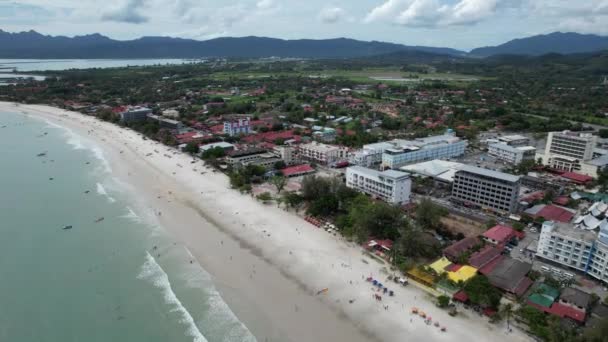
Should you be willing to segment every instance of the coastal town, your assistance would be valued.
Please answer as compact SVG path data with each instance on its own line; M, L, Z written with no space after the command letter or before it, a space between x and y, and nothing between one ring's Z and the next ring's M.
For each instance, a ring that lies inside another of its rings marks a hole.
M121 71L66 71L59 75L47 74L45 80L21 80L0 88L0 100L31 104L45 104L80 113L133 130L143 139L157 141L191 157L193 164L202 161L216 173L226 174L234 191L249 195L268 206L278 206L328 233L359 244L361 252L387 267L391 283L370 277L365 280L377 288L376 300L392 296L391 287L414 287L451 316L467 313L509 331L517 329L545 341L568 341L597 332L608 320L608 131L608 104L595 96L606 96L608 85L600 79L571 88L555 86L538 95L515 93L496 80L476 81L431 80L406 69L396 73L414 81L405 84L392 77L362 80L311 74L288 75L292 61L263 62L266 67L283 72L273 77L244 69L236 76L228 71L244 66L224 60L211 60L199 66L125 68L128 74L146 75L126 85L114 80ZM576 122L569 116L551 117L549 105L572 111L584 96L595 99L587 108L595 120ZM428 326L434 324L419 307L406 308L409 315L423 317ZM525 114L524 105L535 108L534 114ZM442 324L435 329L449 330Z

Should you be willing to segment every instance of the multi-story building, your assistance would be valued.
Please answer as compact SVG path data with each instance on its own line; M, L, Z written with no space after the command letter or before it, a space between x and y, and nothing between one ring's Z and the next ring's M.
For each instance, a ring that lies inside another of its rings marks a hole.
M578 226L571 223L563 223L548 221L543 223L541 232L538 243L536 256L568 267L584 273L604 282L608 283L608 223L604 222L599 226L599 231L584 229L583 226Z
M312 134L316 141L317 140L323 142L331 142L335 141L337 134L335 129L327 127L319 127L319 129L315 130Z
M120 112L121 121L126 122L145 121L152 112L150 108L138 106L128 106L124 111Z
M451 197L452 201L459 203L476 205L481 207L481 208L503 213L514 213L517 209L520 185L520 177L513 175L472 166L465 165L455 173Z
M393 170L379 171L359 166L347 167L346 174L346 185L350 188L363 192L392 204L404 204L410 202L411 186L411 182L410 175L407 173Z
M488 154L498 159L506 162L512 164L518 164L525 160L534 160L536 152L536 148L531 146L520 146L516 147L509 145L505 143L496 143L488 146Z
M230 136L245 135L249 134L251 131L250 121L248 117L243 119L240 119L232 121L228 121L224 122L224 126L223 133Z
M502 136L498 137L498 142L507 144L514 147L525 146L529 145L530 141L531 140L527 137L520 135L509 135L505 136Z
M299 161L296 155L296 148L291 146L275 146L273 149L273 153L274 153L284 161L286 165L290 166L295 164Z
M299 158L302 159L314 162L319 164L326 165L339 161L348 159L348 149L344 147L329 145L324 144L316 142L311 142L313 143L299 145L298 150Z
M350 159L350 163L356 165L368 167L382 162L382 154L388 149L396 147L393 143L389 142L380 142L378 143L364 145L362 149L354 153L353 154Z
M408 164L422 161L438 159L447 159L462 156L466 151L467 141L456 137L453 131L449 130L444 135L421 138L413 140L396 140L392 141L394 147L385 150L382 156L382 164L384 168L397 169Z
M178 129L182 128L182 123L179 121L167 118L157 115L152 114L148 114L147 116L148 120L150 120L155 121L159 123L160 127L164 128L173 129Z
M597 167L591 167L586 163L592 160L593 156L593 152L598 138L589 133L579 133L567 131L561 132L551 132L549 133L543 158L543 163L548 166L554 169L585 174L592 176L596 176L597 171Z

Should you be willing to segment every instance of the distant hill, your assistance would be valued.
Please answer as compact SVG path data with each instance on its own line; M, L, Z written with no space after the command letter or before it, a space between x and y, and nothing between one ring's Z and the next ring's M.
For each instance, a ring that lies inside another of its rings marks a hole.
M485 57L496 55L527 55L538 56L552 53L565 54L571 54L593 52L608 49L608 37L587 34L569 33L555 32L547 35L540 35L524 38L512 40L506 43L497 46L477 48L470 52L470 56Z
M391 43L373 41L369 42L343 38L319 40L304 39L300 40L286 40L260 37L220 38L203 41L165 37L145 37L133 40L119 41L97 34L72 37L42 35L34 31L11 33L0 30L0 58L165 58L235 57L248 58L275 57L330 58L345 58L362 57L385 54L400 51L420 51L438 54L457 55L464 55L465 52L453 49L418 46L409 46Z

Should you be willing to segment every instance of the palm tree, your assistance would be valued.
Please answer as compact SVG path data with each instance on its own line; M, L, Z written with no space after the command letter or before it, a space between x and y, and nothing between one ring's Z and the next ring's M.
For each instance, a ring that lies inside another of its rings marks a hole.
M506 316L507 320L507 327L509 331L510 329L510 317L513 312L513 305L510 303L506 303L508 304L503 305L502 310L501 309L503 315Z

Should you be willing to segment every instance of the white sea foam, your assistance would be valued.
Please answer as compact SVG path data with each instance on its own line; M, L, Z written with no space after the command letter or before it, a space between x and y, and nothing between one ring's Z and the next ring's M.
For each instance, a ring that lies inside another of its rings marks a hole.
M96 185L97 189L97 193L100 195L107 197L108 201L111 203L117 202L116 201L113 197L109 196L107 192L101 183L97 183Z
M129 207L127 206L128 213L120 217L126 218L136 223L142 223L142 219Z
M138 277L139 279L143 279L151 282L151 283L162 291L166 303L172 306L171 312L178 312L182 317L180 322L188 326L187 334L193 338L193 342L208 342L196 325L194 319L174 293L171 287L168 276L161 267L151 255L147 252L146 260Z
M238 318L224 300L213 284L211 275L200 266L196 268L198 272L187 272L182 274L182 279L188 287L195 288L201 288L207 295L207 302L209 306L209 311L205 314L213 321L212 325L216 328L221 330L224 334L223 341L230 342L234 341L247 342L256 342L256 339L246 326ZM184 248L191 259L195 259L189 249Z

